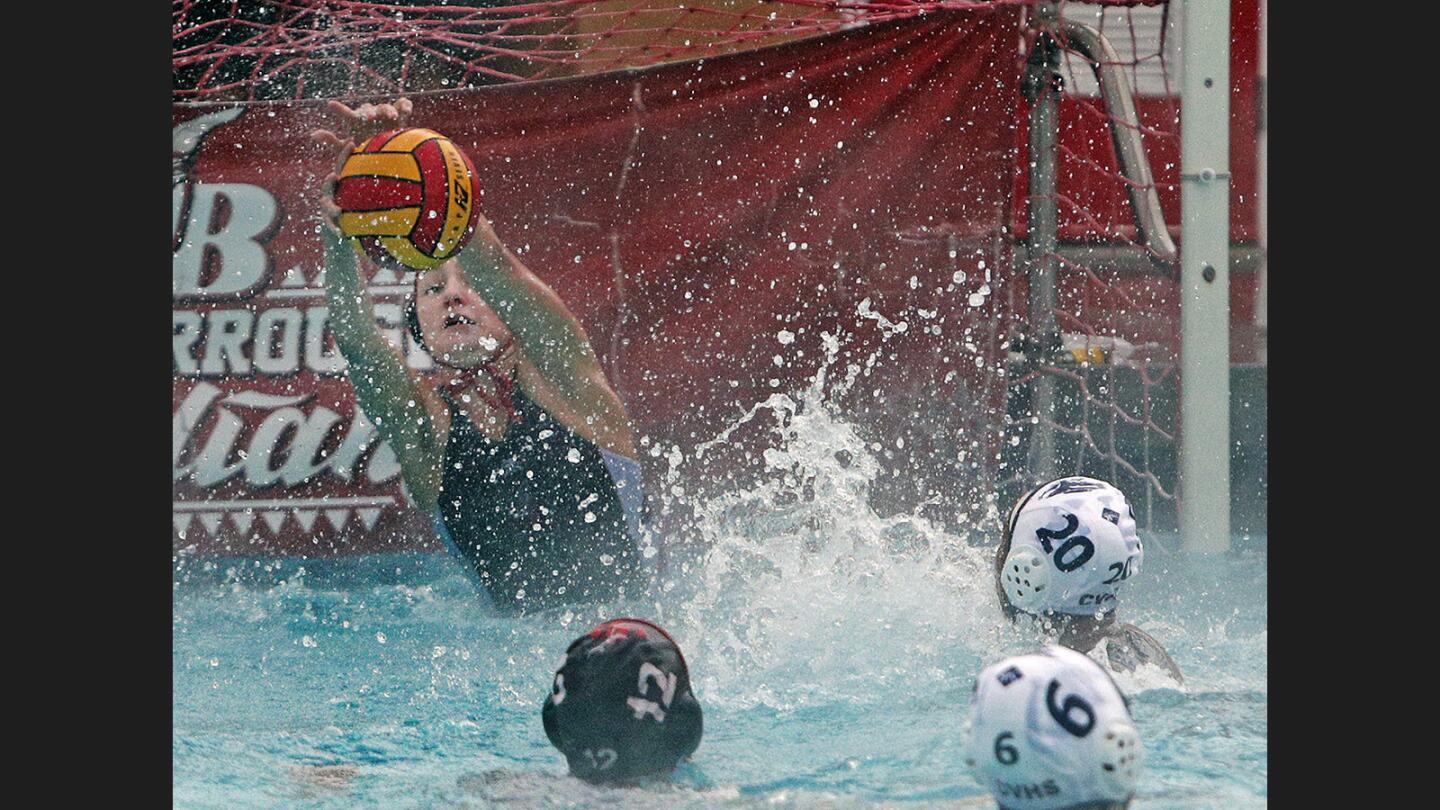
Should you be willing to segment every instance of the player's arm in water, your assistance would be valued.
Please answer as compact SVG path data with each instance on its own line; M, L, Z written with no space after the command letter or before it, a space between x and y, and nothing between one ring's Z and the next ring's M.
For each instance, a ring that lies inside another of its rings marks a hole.
M348 363L347 371L361 408L395 453L410 495L423 510L432 510L438 500L442 476L444 442L433 415L435 394L379 331L371 298L358 270L358 259L352 246L344 241L337 223L339 209L328 198L321 203L325 216L321 228L325 245L325 274L330 323L337 347Z
M490 304L514 335L524 358L519 366L519 384L533 397L574 430L605 449L634 460L636 455L632 426L621 401L612 388L584 329L559 296L499 240L483 212L472 241L457 257L468 284Z
M1184 679L1179 667L1160 643L1154 638L1133 624L1116 622L1107 635L1106 650L1107 658L1113 668L1120 671L1134 671L1142 665L1154 665L1166 671L1178 682L1183 683Z

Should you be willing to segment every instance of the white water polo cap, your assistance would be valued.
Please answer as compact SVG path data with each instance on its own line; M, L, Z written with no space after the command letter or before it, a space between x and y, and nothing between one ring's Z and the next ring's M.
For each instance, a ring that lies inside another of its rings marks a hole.
M1012 511L1008 524L1009 551L1000 574L1002 589L1013 607L1032 613L1052 612L1079 615L1094 615L1099 611L1113 612L1118 603L1118 591L1122 583L1139 570L1144 555L1132 509L1123 493L1112 485L1097 479L1075 476L1047 482L1024 496Z
M967 764L978 781L991 792L1001 807L1011 810L1053 810L1100 802L1124 802L1133 795L1143 761L1143 748L1124 698L1107 673L1090 658L1066 648L1051 645L1040 653L1008 658L988 667L977 676L964 750Z

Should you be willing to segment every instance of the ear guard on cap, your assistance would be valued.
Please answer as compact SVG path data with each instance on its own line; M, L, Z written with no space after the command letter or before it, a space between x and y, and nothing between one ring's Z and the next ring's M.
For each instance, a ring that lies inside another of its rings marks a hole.
M1144 750L1137 731L1130 723L1118 719L1110 722L1103 728L1095 730L1092 744L1099 767L1097 774L1099 783L1106 789L1116 794L1131 795L1135 790L1144 756Z
M1021 546L1012 550L1003 563L1001 582L1005 595L1012 605L1019 609L1033 612L1045 605L1045 590L1050 586L1051 572L1047 559L1034 548Z
M964 720L961 727L961 739L965 741L962 751L964 764L982 785L984 776L972 748L975 744L974 731L973 706L972 711Z

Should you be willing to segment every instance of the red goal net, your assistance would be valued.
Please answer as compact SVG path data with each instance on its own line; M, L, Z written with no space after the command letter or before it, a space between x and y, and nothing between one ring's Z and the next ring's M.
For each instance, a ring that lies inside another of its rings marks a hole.
M559 77L647 66L675 60L717 56L839 30L861 22L876 23L930 12L1006 4L970 0L870 2L863 0L708 0L680 3L670 0L440 2L257 2L180 0L174 4L174 65L176 98L260 99L334 97L368 93L400 93Z

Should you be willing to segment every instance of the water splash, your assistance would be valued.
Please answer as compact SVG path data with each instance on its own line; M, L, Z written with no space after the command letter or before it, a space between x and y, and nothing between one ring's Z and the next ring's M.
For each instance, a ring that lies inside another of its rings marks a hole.
M689 459L671 457L667 485L686 478L685 464L701 464L709 453L725 446L740 427L756 422L772 425L773 441L756 458L759 481L693 503L697 552L678 558L658 610L685 646L702 698L723 706L764 706L784 710L839 700L866 703L906 693L925 683L968 683L981 661L1035 644L1038 638L1001 621L993 593L990 550L971 546L972 531L956 535L915 514L881 517L870 505L870 492L882 470L875 451L833 405L881 355L883 345L862 362L848 364L842 381L826 385L842 342L839 336L822 334L825 358L808 387L796 396L778 392L752 407L715 437L698 445ZM882 342L906 329L870 308L868 298L858 311L881 326Z

